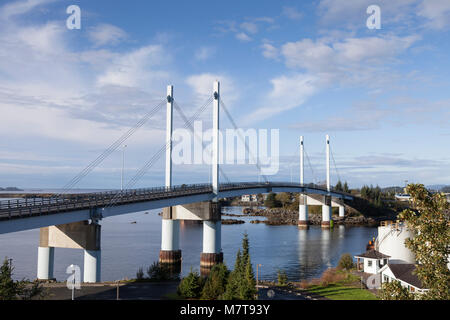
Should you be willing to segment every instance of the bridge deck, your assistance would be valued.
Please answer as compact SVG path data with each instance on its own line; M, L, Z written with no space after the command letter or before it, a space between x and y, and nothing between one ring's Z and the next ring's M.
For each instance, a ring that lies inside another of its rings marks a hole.
M195 195L212 194L212 186L208 184L196 184L194 185L185 185L168 188L163 187L146 189L139 189L82 194L70 195L68 194L58 195L48 198L42 198L38 197L13 200L0 201L0 221L17 219L63 213L81 210L93 210L99 208L105 208L130 204L135 203L177 198ZM221 184L219 190L219 197L237 190L243 191L251 189L261 189L261 193L271 192L274 189L287 189L295 189L303 193L313 193L328 194L327 189L317 186L303 185L292 183L264 183L244 182L246 183L226 184ZM332 191L330 195L336 197L351 199L351 195L342 192Z

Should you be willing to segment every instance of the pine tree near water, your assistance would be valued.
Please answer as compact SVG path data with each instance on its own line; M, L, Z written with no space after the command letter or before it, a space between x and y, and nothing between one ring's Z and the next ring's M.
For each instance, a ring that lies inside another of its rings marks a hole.
M226 300L252 300L255 298L256 290L256 283L255 279L249 251L249 243L248 236L249 235L245 234L242 243L242 255L240 249L238 251L235 264L235 268L231 273L229 277L228 282L225 293L222 297Z
M215 300L221 298L225 292L227 281L229 274L229 272L225 264L221 263L216 265L212 268L204 286L202 292L201 298L207 300Z
M13 268L6 257L0 269L0 300L29 300L36 297L41 297L43 293L42 286L38 283L29 283L27 280L17 281L12 280Z

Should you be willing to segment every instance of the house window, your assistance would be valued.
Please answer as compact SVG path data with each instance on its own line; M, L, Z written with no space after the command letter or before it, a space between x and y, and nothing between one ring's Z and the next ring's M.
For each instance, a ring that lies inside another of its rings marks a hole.
M372 260L368 260L368 267L372 267Z
M386 275L384 275L384 282L389 282L389 277Z

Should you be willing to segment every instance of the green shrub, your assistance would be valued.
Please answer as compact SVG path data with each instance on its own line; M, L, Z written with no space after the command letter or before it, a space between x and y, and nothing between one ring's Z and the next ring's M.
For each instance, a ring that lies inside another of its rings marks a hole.
M400 283L399 281L395 280L395 281L383 283L380 292L380 298L383 300L414 300L414 294L410 293L407 288L403 287Z
M352 256L348 253L343 253L345 254L342 254L338 263L338 268L340 269L351 270L354 266L354 264Z
M282 203L276 198L276 194L274 193L269 193L265 201L264 202L264 206L268 208L272 208L281 207L282 205Z
M177 294L184 298L199 298L203 288L203 282L200 276L197 271L192 271L192 267L190 271L190 272L186 277L182 279L177 289Z
M170 269L167 265L159 263L160 262L155 262L147 269L147 273L150 280L155 281L163 281L174 280L178 278L176 275L172 274L171 270Z
M144 274L142 266L141 268L139 268L136 274L136 279L139 280L143 280L144 278Z
M287 285L287 281L288 279L286 274L284 270L278 270L277 273L278 284L279 286L283 286Z

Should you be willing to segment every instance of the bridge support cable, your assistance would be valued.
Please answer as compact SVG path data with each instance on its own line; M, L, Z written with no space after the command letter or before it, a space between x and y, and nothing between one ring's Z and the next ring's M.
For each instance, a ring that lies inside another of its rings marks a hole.
M63 191L53 197L57 198L59 197L64 193L66 193L72 189L87 175L93 170L109 156L115 151L140 128L153 116L154 116L165 103L165 100L163 100L147 113L132 127L118 139L113 143L101 154L87 166L79 173L74 177L63 187Z
M306 157L308 164L309 167L311 171L313 180L313 185L315 186L317 185L317 181L316 176L315 174L312 166L311 163L309 156L306 150L306 148L304 148L304 153Z
M148 171L162 156L171 145L171 141L168 141L165 145L160 148L140 169L126 185L124 189L117 193L115 195L109 204L108 207L114 206L121 197L125 194L126 190L134 187L135 185ZM209 104L213 101L212 95L202 106L198 108L194 115L189 119L185 118L184 121L185 121L183 129L187 129L190 126L192 126L192 123L199 118L201 114L205 111ZM175 101L173 101L173 102L175 106Z
M249 155L255 163L255 165L258 171L258 176L262 176L264 180L265 184L269 182L266 176L262 174L261 175L262 170L259 164L258 160L249 149L248 143L242 133L237 126L235 122L227 108L222 99L220 99L221 105L227 117L238 134L240 139L244 143L246 150L249 154Z
M184 113L179 105L174 101L174 106L177 111L180 115L182 119L183 119L185 123L190 123L188 128L194 136L194 139L197 139L202 145L202 149L203 147L203 141L201 137L195 132L194 128ZM220 167L219 166L219 170L226 182L229 183L231 182L224 172L223 173L223 169Z
M333 151L331 147L330 149L331 156L334 166L334 167L336 171L338 178L338 182L339 180L342 184L343 181L341 179L338 168L337 167L333 153Z

